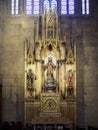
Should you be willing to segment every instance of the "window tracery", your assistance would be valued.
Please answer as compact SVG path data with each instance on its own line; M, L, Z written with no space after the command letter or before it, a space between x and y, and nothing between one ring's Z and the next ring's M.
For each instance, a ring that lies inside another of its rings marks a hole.
M74 14L74 0L70 0L68 1L69 5L68 9L69 8L68 12L69 10L69 14Z
M39 6L40 8L39 4L39 0L26 0L26 14L29 15L34 14L38 15L39 13Z
M67 14L67 0L61 0L61 14Z
M39 14L39 0L34 0L34 14Z
M49 2L50 1L46 0L44 2L44 9L49 9Z
M89 14L89 0L82 0L82 14Z
M19 0L12 0L11 3L11 14L14 15L18 15L19 13Z
M61 14L74 14L74 0L61 0Z
M26 14L29 14L27 15L32 14L32 0L26 0Z
M51 9L53 9L57 8L57 1L56 0L52 0L51 3Z
M56 8L61 15L74 15L79 13L77 13L77 8L79 4L79 8L78 10L80 10L80 13L79 14L86 15L90 14L90 4L89 2L91 1L87 0L81 0L81 2L80 3L76 3L76 1L74 0L60 0L59 2L56 0L41 0L43 1L37 0L25 0L25 13L28 15L40 15L38 14L43 13L43 11L47 10L47 14L49 10L50 7L52 10ZM18 15L20 12L20 0L11 0L11 14L14 15ZM42 12L39 11L42 10Z

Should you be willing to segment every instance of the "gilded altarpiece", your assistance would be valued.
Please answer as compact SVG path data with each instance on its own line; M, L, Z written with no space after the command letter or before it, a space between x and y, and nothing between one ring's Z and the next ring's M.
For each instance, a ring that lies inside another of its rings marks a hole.
M60 30L57 11L51 9L47 12L46 10L44 13L41 17L41 24L39 19L38 19L35 30L35 35L34 42L32 42L32 38L28 37L25 40L25 123L30 122L53 122L70 123L76 123L76 46L74 40L73 40L71 44L66 42L66 33L62 40L61 38L60 40L59 34ZM41 32L40 34L38 33Z

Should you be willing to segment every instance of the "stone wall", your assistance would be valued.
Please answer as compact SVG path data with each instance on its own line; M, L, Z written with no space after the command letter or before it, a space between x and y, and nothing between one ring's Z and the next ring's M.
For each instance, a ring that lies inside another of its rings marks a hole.
M19 120L23 121L24 119L24 75L25 71L24 64L25 59L24 58L24 39L27 37L31 37L33 34L33 28L32 28L34 23L32 19L31 19L27 21L27 18L15 17L4 17L3 19L2 32L2 36L1 49L2 53L1 58L2 62L1 63L1 70L3 89L3 100L2 105L3 109L2 114L3 120ZM30 24L29 22L30 20ZM10 113L10 117L9 115Z
M10 114L11 120L15 119L19 119L23 117L23 92L24 80L23 76L24 68L24 63L23 65L24 57L23 52L24 47L22 39L22 32L20 18L11 18L14 20L10 20L9 18L5 18L3 19L2 32L2 57L1 70L2 74L3 92L3 116L4 120L8 120L9 118L9 112Z
M61 22L64 30L67 37L67 41L68 43L71 35L75 41L77 48L77 55L76 53L77 59L77 64L76 68L77 76L77 124L82 127L89 125L95 126L98 127L97 123L98 117L96 113L98 113L98 109L97 111L98 105L97 101L98 99L97 93L98 89L98 84L97 80L98 74L97 67L98 62L97 58L98 58L97 52L98 46L97 41L98 33L98 29L97 24L98 20L97 16L96 18L91 16L92 17L86 17L81 16L81 17L65 18L63 17L61 18Z
M97 42L98 32L96 24L97 26L98 19L94 19L93 17L89 18L84 18L82 19L80 24L79 25L81 30L81 34L77 37L77 92L78 110L78 120L79 124L83 124L83 122L87 125L97 125L98 116L96 115L98 112L97 108L98 106L97 100L98 100L97 94L98 86L97 88L98 84L97 79L98 75L97 66L98 62L97 58L98 58L97 52L98 46ZM82 117L82 118L79 117L83 116Z

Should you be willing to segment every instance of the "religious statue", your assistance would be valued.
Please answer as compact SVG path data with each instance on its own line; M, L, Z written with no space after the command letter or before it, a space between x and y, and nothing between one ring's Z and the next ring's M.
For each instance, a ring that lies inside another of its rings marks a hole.
M32 69L29 69L28 73L27 74L27 88L33 88L34 86L33 87L35 77L32 71Z
M71 87L73 86L73 82L74 78L73 80L74 76L72 70L69 70L68 73L68 86Z
M56 67L52 62L52 58L50 56L48 59L48 62L45 68L47 68L47 74L46 72L47 80L54 80L53 69L57 68Z

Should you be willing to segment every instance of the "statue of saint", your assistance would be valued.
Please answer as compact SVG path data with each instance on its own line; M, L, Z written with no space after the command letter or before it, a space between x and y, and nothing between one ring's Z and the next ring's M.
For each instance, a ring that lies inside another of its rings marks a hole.
M57 68L56 67L52 62L52 58L50 58L49 57L48 62L46 66L47 70L46 76L47 74L47 80L52 80L50 79L54 80L53 71L53 69Z
M73 86L73 82L74 78L73 80L74 76L72 70L69 70L68 73L68 86L72 86L71 87Z
M27 74L27 87L29 88L33 88L34 86L33 85L34 79L34 75L31 68L30 70L29 68L29 70Z

